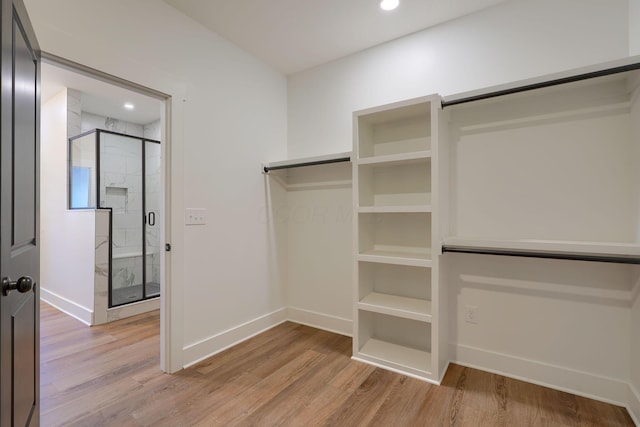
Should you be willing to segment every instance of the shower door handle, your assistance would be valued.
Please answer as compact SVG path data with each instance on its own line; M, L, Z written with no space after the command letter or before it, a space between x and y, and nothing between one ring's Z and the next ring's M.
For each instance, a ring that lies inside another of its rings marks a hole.
M155 212L149 212L148 215L147 224L150 226L155 226L156 221L156 217Z

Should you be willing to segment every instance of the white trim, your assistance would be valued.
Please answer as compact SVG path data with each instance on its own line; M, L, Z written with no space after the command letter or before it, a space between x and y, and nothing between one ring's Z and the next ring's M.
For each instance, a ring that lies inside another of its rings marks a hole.
M352 336L352 321L349 319L339 317L293 307L287 307L287 319L293 322L301 324L350 337Z
M375 361L368 358L356 356L352 356L351 359L358 362L363 363L406 376L433 384L440 387L441 382L427 377L427 376L416 374L405 369L394 368L394 367L387 364L380 363Z
M286 321L287 319L287 308L280 309L219 333L210 337L184 347L183 352L184 368L186 368L264 332Z
M93 325L93 311L70 300L46 289L40 286L40 299L50 305L70 316L89 326Z
M629 383L629 391L628 404L625 406L636 426L640 426L640 392L635 387L632 383Z
M627 406L629 398L629 383L623 380L597 375L564 367L527 359L515 356L463 345L450 344L451 363L455 363L464 366L489 372L577 395L620 406Z

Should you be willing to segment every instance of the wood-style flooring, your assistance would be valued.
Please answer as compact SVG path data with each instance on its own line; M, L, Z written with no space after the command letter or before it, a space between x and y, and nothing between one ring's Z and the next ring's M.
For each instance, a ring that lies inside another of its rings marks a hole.
M633 426L632 420L623 408L457 365L451 365L441 387L351 360L351 338L287 322L174 375L163 374L159 368L159 312L152 312L100 326L88 327L43 303L41 307L41 423L42 427L59 426L305 426L526 426Z

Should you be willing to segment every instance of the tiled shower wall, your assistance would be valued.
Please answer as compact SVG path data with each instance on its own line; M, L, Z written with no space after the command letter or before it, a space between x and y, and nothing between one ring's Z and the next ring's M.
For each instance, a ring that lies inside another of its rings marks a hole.
M144 126L137 124L98 115L84 111L82 111L81 118L81 132L86 132L95 129L101 129L139 137L144 137Z

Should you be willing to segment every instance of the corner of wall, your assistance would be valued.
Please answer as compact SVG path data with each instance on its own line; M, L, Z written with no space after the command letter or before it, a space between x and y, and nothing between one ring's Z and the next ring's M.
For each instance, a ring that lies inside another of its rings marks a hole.
M282 308L239 325L184 347L182 358L184 362L184 368L194 365L199 362L253 337L282 323L287 320L287 308Z
M40 299L50 305L72 317L89 326L94 325L93 314L94 314L92 310L53 292L44 287L40 286Z
M289 321L300 324L350 337L352 336L352 320L313 311L302 309L290 306L287 310L288 315L287 316Z

